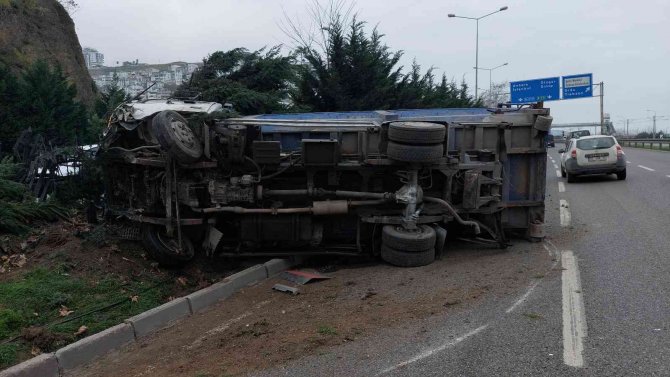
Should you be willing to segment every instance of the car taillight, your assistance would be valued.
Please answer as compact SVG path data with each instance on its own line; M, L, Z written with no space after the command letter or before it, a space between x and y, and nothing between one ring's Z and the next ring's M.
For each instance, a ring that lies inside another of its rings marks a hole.
M577 156L576 151L574 148L571 152L571 156L572 158L576 158Z
M616 145L617 157L621 157L624 154L623 151L622 147L620 145Z

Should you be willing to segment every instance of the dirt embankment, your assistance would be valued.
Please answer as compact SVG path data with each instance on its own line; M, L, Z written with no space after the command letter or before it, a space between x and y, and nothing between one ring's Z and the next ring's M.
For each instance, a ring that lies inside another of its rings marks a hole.
M94 84L86 68L80 43L76 34L73 20L59 2L55 0L0 0L0 64L9 67L15 74L24 70L37 60L45 60L52 65L59 64L66 77L70 78L75 83L77 90L77 98L83 103L91 105L95 97Z
M474 309L483 300L493 300L515 293L546 272L552 258L536 244L523 244L507 251L466 248L450 252L442 259L426 267L403 269L379 263L355 266L337 265L325 269L332 275L332 279L300 286L301 293L295 296L271 290L274 283L293 284L277 277L249 288L201 313L195 315L120 352L111 354L92 365L73 372L67 376L223 376L242 375L278 366L309 355L326 353L330 347L341 345L371 336L385 329L397 328L419 319ZM313 267L324 269L322 264Z

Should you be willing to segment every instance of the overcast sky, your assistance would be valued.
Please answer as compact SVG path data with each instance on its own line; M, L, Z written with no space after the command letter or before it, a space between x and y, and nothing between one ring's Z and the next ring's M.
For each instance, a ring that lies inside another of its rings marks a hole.
M392 49L405 51L403 65L408 66L414 58L424 67L435 66L437 73L460 80L462 76L474 88L475 36L475 21L447 17L448 13L472 17L481 16L506 5L510 8L480 21L479 66L487 68L510 62L493 72L493 81L513 81L593 72L594 82L605 81L605 109L620 130L623 118L632 118L631 128L650 128L651 109L664 118L656 124L661 129L670 129L670 3L666 0L471 0L467 1L427 0L400 1L392 0L359 0L354 6L361 18L384 33L386 42ZM279 28L284 12L296 19L306 19L307 0L112 0L78 0L79 8L73 15L81 45L95 48L104 54L107 65L114 65L116 61L133 60L149 63L164 63L174 61L200 61L211 52L239 47L257 49L267 45L291 43ZM556 123L599 122L599 98L546 102L552 110ZM479 88L489 88L489 72L479 72Z

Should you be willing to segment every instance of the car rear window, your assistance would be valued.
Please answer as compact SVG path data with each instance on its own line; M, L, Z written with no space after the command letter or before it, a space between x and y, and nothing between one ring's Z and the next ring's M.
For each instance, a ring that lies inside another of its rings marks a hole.
M614 139L610 137L603 137L601 138L581 139L577 141L577 148L582 150L586 150L605 149L610 148L615 145Z

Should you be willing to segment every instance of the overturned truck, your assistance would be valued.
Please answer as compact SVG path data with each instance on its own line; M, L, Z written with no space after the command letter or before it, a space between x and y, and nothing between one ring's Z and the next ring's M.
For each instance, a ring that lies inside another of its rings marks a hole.
M542 105L488 109L443 109L265 115L224 119L202 116L220 111L220 104L194 101L159 100L127 103L118 109L106 129L100 153L106 169L108 214L141 224L141 236L149 254L163 265L177 265L192 259L196 251L230 257L332 254L337 255L378 255L390 264L407 267L430 264L443 250L448 235L495 247L506 247L510 235L535 240L544 238L544 209L546 152L544 140L553 119Z

